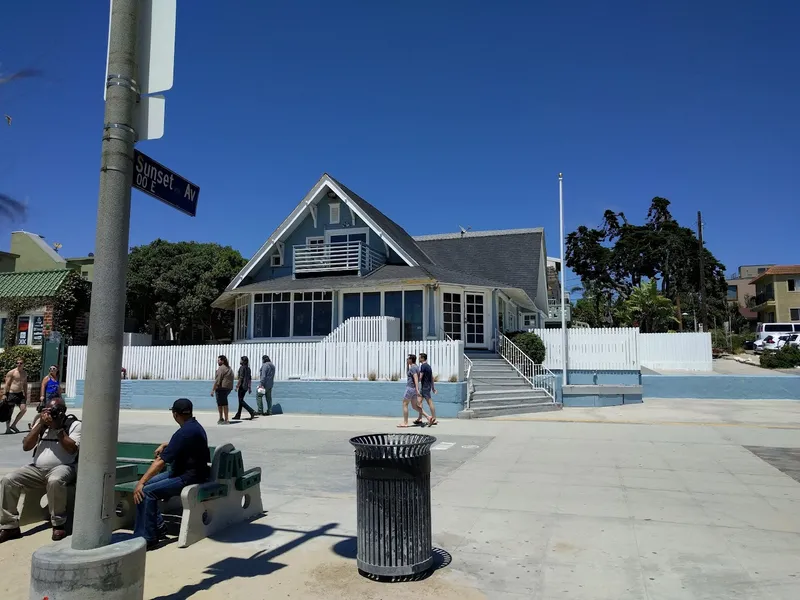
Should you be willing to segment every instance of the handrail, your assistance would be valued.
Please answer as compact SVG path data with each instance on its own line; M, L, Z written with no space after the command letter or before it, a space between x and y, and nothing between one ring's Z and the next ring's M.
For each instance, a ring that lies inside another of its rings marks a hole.
M467 383L467 392L465 410L469 410L473 388L471 380L471 376L473 365L471 360L464 352L463 357L466 365L465 380ZM447 341L456 341L446 332L441 328L439 328L441 332Z
M543 365L535 363L532 359L507 337L501 333L497 331L498 347L498 354L534 389L544 391L555 403L555 374Z

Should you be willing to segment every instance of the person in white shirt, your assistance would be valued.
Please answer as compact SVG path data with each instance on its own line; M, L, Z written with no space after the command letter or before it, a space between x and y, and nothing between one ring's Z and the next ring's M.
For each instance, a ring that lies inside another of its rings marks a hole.
M0 481L0 543L20 538L18 506L20 495L27 490L46 490L48 505L53 529L52 538L55 542L67 536L65 526L67 519L67 487L75 482L81 433L81 422L74 417L66 415L66 406L61 398L52 398L42 411L40 419L23 440L23 451L34 451L33 462L6 475Z

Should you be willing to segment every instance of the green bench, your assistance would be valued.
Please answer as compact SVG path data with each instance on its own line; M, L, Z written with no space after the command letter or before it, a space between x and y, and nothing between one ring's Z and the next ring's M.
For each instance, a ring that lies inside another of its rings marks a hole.
M216 448L209 447L212 458L209 482L185 486L180 496L165 502L162 507L163 514L181 514L181 527L178 546L185 547L233 524L260 516L263 512L260 490L261 471L259 467L245 471L241 451L235 449L231 443ZM131 442L117 442L115 500L115 529L132 529L135 521L135 507L132 494L139 480L152 463L158 444Z

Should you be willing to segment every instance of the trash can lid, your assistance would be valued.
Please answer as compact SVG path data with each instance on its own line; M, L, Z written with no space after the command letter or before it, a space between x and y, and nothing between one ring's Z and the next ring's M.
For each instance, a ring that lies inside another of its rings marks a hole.
M370 458L397 459L418 457L428 455L431 447L437 440L434 436L419 434L384 434L371 434L353 437L350 441L359 456Z

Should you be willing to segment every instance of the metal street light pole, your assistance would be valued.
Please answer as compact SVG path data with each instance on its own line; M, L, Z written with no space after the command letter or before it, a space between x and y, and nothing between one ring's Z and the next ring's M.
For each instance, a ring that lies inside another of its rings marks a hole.
M561 284L560 296L561 323L562 339L562 350L561 354L562 364L562 386L567 384L567 335L566 324L565 301L565 251L564 246L565 242L564 229L563 194L563 173L558 173L559 185L559 201L560 223L560 238Z
M115 458L119 424L120 386L129 234L134 141L134 110L139 97L136 57L139 1L135 0L113 0L110 25L107 88L105 110L95 248L95 262L91 303L81 443L76 494L72 549L88 550L107 545L111 542L111 518L114 513Z

